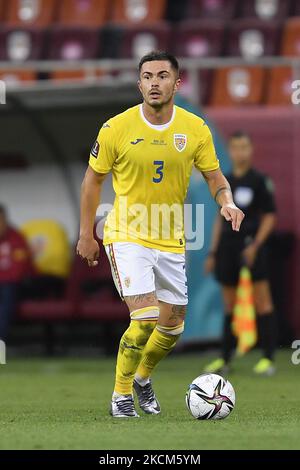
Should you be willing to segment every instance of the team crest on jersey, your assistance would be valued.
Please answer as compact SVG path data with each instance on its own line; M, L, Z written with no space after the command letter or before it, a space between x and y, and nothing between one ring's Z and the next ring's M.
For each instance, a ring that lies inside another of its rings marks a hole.
M130 287L131 281L130 277L126 277L124 280L125 285L128 289Z
M174 134L174 144L176 149L180 152L184 150L186 146L187 142L187 136L184 134Z

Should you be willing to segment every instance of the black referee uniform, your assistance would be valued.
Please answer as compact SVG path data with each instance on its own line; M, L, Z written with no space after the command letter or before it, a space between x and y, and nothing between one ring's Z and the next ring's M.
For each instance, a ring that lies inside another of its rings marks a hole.
M273 184L269 177L252 168L244 175L238 178L232 174L228 175L227 178L231 187L235 204L245 213L245 218L242 223L239 232L232 231L231 223L222 218L222 226L221 235L216 254L216 259L215 274L217 279L221 284L229 286L237 286L239 278L239 273L241 268L245 263L242 256L243 251L254 239L260 223L260 216L267 213L274 213L276 210L273 192ZM269 276L268 265L268 256L267 243L265 242L258 250L254 265L250 268L253 281L267 280Z

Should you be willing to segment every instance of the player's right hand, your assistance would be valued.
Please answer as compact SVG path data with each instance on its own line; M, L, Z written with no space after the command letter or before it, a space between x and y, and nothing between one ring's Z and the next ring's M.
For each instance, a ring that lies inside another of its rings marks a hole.
M93 238L85 238L81 237L78 242L76 251L79 256L83 259L86 259L90 267L93 267L98 265L99 252L99 246L97 241Z

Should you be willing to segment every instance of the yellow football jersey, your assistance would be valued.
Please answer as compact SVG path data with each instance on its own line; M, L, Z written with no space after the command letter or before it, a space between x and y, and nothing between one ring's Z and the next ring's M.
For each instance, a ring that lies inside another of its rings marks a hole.
M184 218L183 207L193 166L202 172L219 169L219 162L217 158L210 130L204 121L199 117L175 105L172 118L167 125L155 126L148 122L144 116L141 103L108 120L102 127L90 155L89 164L98 173L112 172L113 186L116 195L113 208L110 212L105 223L103 244L107 244L117 241L131 241L151 248L178 253L184 252L185 243L184 236Z

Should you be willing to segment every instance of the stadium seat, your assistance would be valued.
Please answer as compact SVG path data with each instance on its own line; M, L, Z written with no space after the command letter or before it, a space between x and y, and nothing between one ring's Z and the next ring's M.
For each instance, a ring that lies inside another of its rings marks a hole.
M291 5L291 0L244 0L239 3L238 10L239 16L246 18L259 18L263 20L274 20L272 19L282 20L287 17L290 11Z
M6 7L7 6L7 2L4 0L0 0L0 22L1 24L4 20Z
M82 260L79 256L75 256L72 269L72 277L69 289L70 289L70 292L76 292L77 298L82 298L92 291L101 285L105 286L109 285L112 289L113 288L111 272L110 265L102 243L99 243L100 247L100 255L101 263L97 266L92 269L88 266L87 262Z
M57 300L45 299L47 300L40 300L36 301L32 300L28 300L21 302L18 312L18 318L23 320L38 321L46 321L71 320L74 316L74 303L67 299Z
M170 26L166 23L162 22L152 26L132 26L124 30L121 44L120 45L120 56L126 58L139 58L153 49L159 49L168 50L170 41Z
M49 59L60 60L80 60L96 58L99 52L100 38L99 31L98 29L84 28L74 28L68 29L60 27L56 27L51 32L49 46Z
M37 79L37 75L35 71L31 70L16 69L10 70L2 70L4 69L0 70L0 80L4 81L7 85L11 86L19 84L21 82L32 82L36 80Z
M266 103L269 105L291 105L291 97L293 90L291 86L293 79L292 69L289 67L273 67L269 72L270 76L268 81L267 98Z
M192 18L190 19L203 18L207 19L209 18L227 20L233 19L236 10L237 0L187 0L185 8L185 18Z
M177 56L182 57L204 57L219 56L222 52L224 41L224 24L222 21L208 20L204 21L198 20L187 20L180 24L176 33L176 40L174 40L174 51Z
M154 23L163 19L164 19L166 8L166 0L115 0L113 4L112 14L111 18L113 23L117 23L124 24L122 23L145 24Z
M255 59L267 55L276 55L278 51L280 38L280 27L275 21L268 22L256 19L248 20L241 19L233 22L231 26L227 48L227 55L236 56L242 56L248 59Z
M80 81L84 79L85 78L85 74L84 70L79 69L81 70L60 70L54 71L49 74L49 79L53 80L54 81L66 81L64 80L71 81Z
M283 34L282 48L281 51L282 55L287 56L300 56L300 17L294 17L296 18L291 18L286 22Z
M61 81L66 82L64 81L72 82L85 81L90 79L90 78L94 79L98 79L104 76L105 72L99 69L91 70L78 69L76 70L55 70L49 74L49 78L53 81L57 81L57 82Z
M76 292L77 300L76 317L81 319L96 320L105 320L107 321L128 319L128 310L125 303L122 303L116 290L112 279L110 265L103 246L101 242L99 242L101 264L92 269L88 267L87 263L78 257L74 260L73 271L73 284L70 285L71 292Z
M41 59L44 45L44 32L36 29L30 28L15 29L11 28L4 28L0 30L0 60L9 60L17 62L22 62L28 60L37 60Z
M58 0L9 0L5 18L7 25L15 27L26 27L30 26L41 27L45 27L52 23L55 17Z
M78 318L88 320L116 321L125 320L129 320L129 313L126 304L119 299L114 300L110 297L105 295L99 297L99 298L91 300L87 300L81 303L79 310L77 314Z
M229 67L216 71L215 74L212 95L211 106L217 106L248 105L260 104L263 96L265 72L262 67Z
M95 296L95 292L102 294L102 289L110 290L109 303L114 299L114 288L112 281L109 262L104 251L103 244L100 248L101 266L99 265L93 269L89 268L86 262L82 260L78 256L74 256L71 272L67 282L63 298L57 299L49 298L41 300L26 300L21 303L19 308L18 317L25 320L39 320L44 321L59 320L66 320L74 318L79 314L81 302ZM104 306L103 302L98 303L98 309L101 310Z
M109 0L63 0L60 5L58 16L58 23L65 26L77 26L94 27L101 26L108 20L108 14Z

